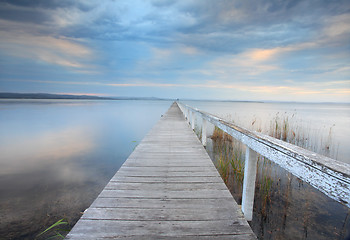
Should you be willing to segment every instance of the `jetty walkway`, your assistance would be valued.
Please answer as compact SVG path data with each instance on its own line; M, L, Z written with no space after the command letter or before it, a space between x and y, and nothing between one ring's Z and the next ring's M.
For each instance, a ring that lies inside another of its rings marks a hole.
M173 103L167 112L146 136L115 175L73 228L65 239L205 239L256 239L256 237L245 219L240 209L222 180L206 151L186 121L177 103Z

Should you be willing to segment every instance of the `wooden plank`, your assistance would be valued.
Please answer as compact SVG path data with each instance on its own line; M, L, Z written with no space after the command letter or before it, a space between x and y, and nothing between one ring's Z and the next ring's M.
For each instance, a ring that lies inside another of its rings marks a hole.
M115 239L128 240L132 239L145 240L155 239L160 240L180 240L178 239L184 240L201 239L220 240L224 240L228 239L233 240L243 240L248 239L252 237L252 234L244 234L242 233L238 235L222 235L224 234L216 235L197 235L177 236L170 236L150 235L145 235L139 236L141 235L135 236L131 235L125 236L120 236L113 238L114 237L109 238L92 236L85 236L84 234L84 239L89 240ZM73 239L68 236L66 239Z
M124 176L133 177L207 177L220 177L220 176L217 172L211 171L210 170L212 169L207 168L207 172L203 171L196 171L192 170L188 171L160 171L142 171L138 170L132 171L120 171L116 176L120 177Z
M256 239L256 238L235 201L225 185L202 145L184 119L177 105L173 104L164 116L135 149L121 168L115 175L67 236L67 239L202 239Z
M118 239L125 236L132 236L136 239L141 236L146 236L150 239L158 239L158 236L167 237L180 237L184 236L201 239L201 236L240 235L245 235L246 239L254 239L254 235L245 220L241 218L236 220L191 221L142 221L138 220L132 221L108 220L96 220L80 219L76 226L78 227L73 229L73 233L68 235L66 239L87 239L110 238Z
M121 177L116 176L111 179L112 182L128 182L132 183L143 182L145 183L154 182L177 183L219 183L222 181L221 177L170 177L125 177L121 176Z
M229 198L213 199L159 199L161 198L156 199L152 198L147 199L147 198L142 199L138 198L97 198L90 207L103 208L103 207L114 208L127 208L131 209L135 208L144 209L160 209L164 208L169 209L196 209L209 208L213 209L217 208L232 209L238 209L237 204ZM236 212L240 212L239 210Z
M234 220L239 219L240 221L244 220L242 214L239 214L232 209L222 208L213 209L209 208L195 209L166 209L162 208L154 209L139 209L117 208L88 208L85 212L82 219L111 220L121 220L132 221L136 219L139 221L203 221Z
M147 171L158 172L189 172L187 171L194 172L205 172L215 170L215 167L211 165L207 165L209 166L197 166L189 167L179 166L175 166L171 168L159 166L151 166L147 167ZM141 167L137 166L131 167L124 165L123 164L123 168L119 169L118 172L118 173L130 171L131 172L143 172L145 171L144 167Z
M137 166L141 167L141 166L145 167L149 166L153 166L170 167L168 168L173 167L179 166L177 165L180 164L183 166L188 167L195 167L199 165L200 164L204 166L212 166L208 163L204 163L200 162L199 164L196 162L191 161L189 160L188 162L184 162L178 161L177 162L173 161L166 161L168 162L160 161L159 162L153 161L155 162L148 161L142 162L136 161L138 162L133 162L125 163L126 166Z
M119 197L130 198L158 198L165 199L169 198L174 199L195 198L199 198L203 199L208 198L214 199L219 198L232 198L232 195L226 190L212 190L208 191L208 189L200 190L181 190L173 191L169 190L167 191L159 190L149 191L141 189L139 190L108 190L104 189L100 194L99 197Z
M228 188L222 183L194 183L190 184L186 183L179 182L181 183L166 183L162 182L150 183L141 182L143 183L117 182L110 182L106 185L105 190L137 190L141 189L149 191L159 190L166 191L189 190L211 190L209 189L218 190L225 190Z

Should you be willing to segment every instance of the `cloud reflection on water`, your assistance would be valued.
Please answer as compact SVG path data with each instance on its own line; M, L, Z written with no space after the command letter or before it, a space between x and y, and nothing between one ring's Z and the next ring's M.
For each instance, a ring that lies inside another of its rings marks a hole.
M1 144L0 151L2 153L0 175L19 173L24 171L28 171L40 168L44 168L49 165L56 164L67 164L75 157L92 151L95 146L91 134L83 127L77 126L79 127L71 127L60 129L52 129L46 132L39 132L35 135L28 135L26 132L21 135L17 135L15 139ZM65 176L68 168L63 169L59 168L58 171L65 170L61 173Z

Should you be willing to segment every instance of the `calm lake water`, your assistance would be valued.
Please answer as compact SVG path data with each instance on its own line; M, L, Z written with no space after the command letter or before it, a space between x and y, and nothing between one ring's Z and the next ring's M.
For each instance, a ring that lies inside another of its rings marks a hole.
M65 218L73 225L79 218L81 214L92 202L140 141L171 105L171 101L99 101L77 100L0 100L0 216L0 239L32 239L37 234L61 218ZM224 117L250 129L255 127L268 129L276 113L281 118L287 115L292 119L290 123L306 132L309 139L318 138L325 142L330 141L332 146L330 156L349 163L350 150L348 146L350 139L350 104L293 104L270 103L210 102L192 101L186 103L205 111ZM322 143L318 148L322 149Z
M125 161L135 147L169 107L172 102L162 101L96 101L64 100L1 100L0 105L0 209L1 213L0 228L0 239L30 239L51 224L64 217L72 224L81 216L80 212L85 211L110 179Z

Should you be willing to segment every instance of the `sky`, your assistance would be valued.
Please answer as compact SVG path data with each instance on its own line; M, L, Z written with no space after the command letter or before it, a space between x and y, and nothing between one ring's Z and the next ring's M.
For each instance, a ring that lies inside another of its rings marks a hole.
M0 0L0 92L87 94L103 96L122 96L253 101L268 100L276 101L337 102L350 102L350 0L304 1L292 0L142 0L93 1L89 0Z

